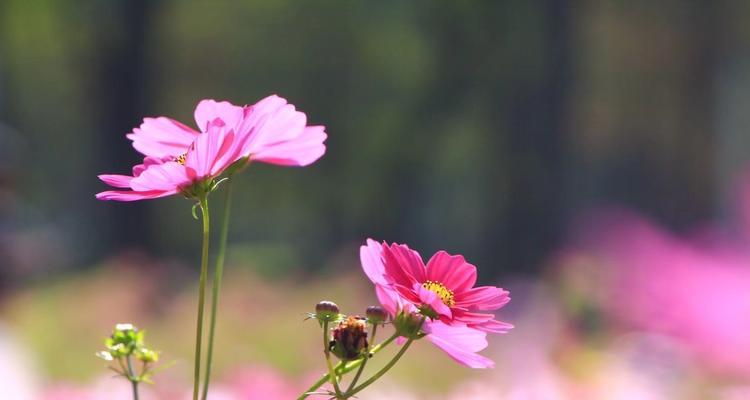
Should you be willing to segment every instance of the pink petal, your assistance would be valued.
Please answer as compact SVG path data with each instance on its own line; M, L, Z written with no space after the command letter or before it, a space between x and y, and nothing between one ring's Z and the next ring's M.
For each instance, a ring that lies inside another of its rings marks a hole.
M96 194L96 198L100 200L130 201L134 201L164 197L172 195L177 193L177 190L168 191L154 190L149 191L107 191Z
M176 157L186 152L188 148L199 133L179 122L166 117L159 117L155 118L145 118L139 128L134 128L132 133L125 136L133 141L133 147L138 151L147 156L160 158L169 157Z
M403 308L401 297L393 290L386 287L380 285L376 285L376 295L380 303L383 307L391 316L391 317L395 317L399 311Z
M453 311L453 321L456 321L457 323L461 323L473 325L481 324L494 319L494 314L482 313L469 312L462 308L454 307L452 311Z
M431 257L426 266L427 272L427 279L441 283L456 293L469 289L476 283L477 275L476 268L474 265L467 263L463 256L459 255L451 255L444 251L439 251Z
M512 324L496 320L495 319L478 324L470 326L471 327L485 332L492 333L506 333L515 327Z
M121 175L113 174L103 174L98 176L98 178L107 184L113 187L122 188L130 188L130 183L134 176Z
M416 293L417 292L421 303L428 305L437 313L441 316L444 316L450 319L452 317L452 313L450 307L443 303L442 299L435 293L429 290L424 288L421 284L415 282L413 289Z
M424 329L428 334L426 338L442 350L457 362L471 368L493 368L495 364L494 361L475 353L487 347L486 333L464 326L450 326L438 321L433 321L426 324Z
M298 137L303 133L307 120L305 114L296 110L294 106L286 103L286 100L277 96L269 96L250 108L246 117L247 121L242 124L244 128L252 127L252 138L248 143L246 150L246 155L256 154L268 146L285 142Z
M368 238L366 241L366 245L360 246L360 261L363 269L368 278L374 283L386 286L389 285L384 276L385 272L382 259L382 245L375 241Z
M282 142L268 145L259 150L252 155L252 159L262 162L286 166L307 166L318 160L326 152L326 146L323 144L327 137L323 126L306 127L298 137Z
M234 133L219 124L211 124L208 127L208 131L199 136L194 143L194 147L188 152L184 166L194 169L198 179L216 176L220 174L223 170L236 160L229 159L225 156L231 148L232 143L234 139Z
M212 99L207 99L200 101L195 110L194 115L197 125L202 132L207 132L209 124L216 124L220 126L225 126L230 130L234 130L242 123L244 116L244 111L243 107L236 106L228 102L224 101L218 102Z
M423 283L425 280L425 267L420 256L417 252L410 249L405 245L393 244L389 246L383 243L383 257L386 276L393 279L393 283L397 283L412 289L414 283Z
M497 287L486 286L469 289L471 290L456 293L456 305L463 306L471 309L482 310L494 310L502 307L510 301L509 292Z
M153 165L158 165L162 164L167 161L171 161L173 157L169 157L168 159L162 159L154 157L148 157L147 155L144 159L142 164L135 165L132 169L133 174L134 178L138 176L150 166Z
M137 177L133 178L131 182L131 188L137 192L144 192L156 190L176 192L187 185L191 184L191 180L188 175L185 167L175 162L168 162L160 165L154 165L149 167Z

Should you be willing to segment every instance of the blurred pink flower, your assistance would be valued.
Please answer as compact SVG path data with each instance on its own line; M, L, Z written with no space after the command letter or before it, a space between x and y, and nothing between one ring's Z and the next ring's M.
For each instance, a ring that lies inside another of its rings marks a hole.
M496 310L502 307L510 301L509 292L501 288L492 286L474 287L477 278L476 267L470 264L460 255L451 255L444 251L436 252L425 266L420 255L405 245L384 243L380 245L373 240L369 239L361 251L370 253L362 257L364 271L379 288L379 298L383 297L386 289L396 292L401 301L413 304L417 309L435 314L439 320L447 324L460 324L488 332L503 333L511 329L512 325L495 320L493 314L476 312ZM386 301L393 303L394 296L390 295Z
M469 325L454 319L450 325L442 321L429 319L425 321L423 328L427 339L459 363L472 368L490 368L495 366L493 361L476 353L486 348L488 344L486 338L487 331L500 332L506 332L512 325L492 319L493 315L487 314L491 318L478 325ZM386 260L384 253L391 248L384 244L380 244L369 238L367 244L362 246L360 250L360 258L363 269L366 274L375 285L377 298L392 317L402 311L407 312L417 312L419 303L415 304L400 294L391 284L391 279L387 273ZM476 272L473 266L463 262L463 257L458 256L463 265L467 265L471 268L464 268L464 274L473 275L457 280L462 285L471 287L476 280ZM446 281L449 285L455 282L447 270L443 269L434 273L422 273L428 277L450 277ZM416 252L409 250L405 245L401 245L396 248L404 252L406 256L419 261L421 266L421 260ZM427 265L438 265L444 269L445 263L431 264ZM507 292L500 289L508 300ZM453 260L457 262L459 258L451 258L449 262ZM436 292L435 297L442 299ZM433 281L442 285L441 281ZM431 300L430 296L424 296ZM453 288L458 286L449 286Z
M705 228L697 239L681 238L636 215L619 212L607 212L596 215L596 223L584 229L584 248L593 252L608 270L595 285L603 288L603 308L624 326L667 335L688 346L704 366L709 366L722 371L750 376L750 337L746 334L750 329L750 254L742 240L720 233L715 227Z
M195 119L200 132L167 117L146 118L141 126L127 136L133 143L134 148L145 155L144 162L134 167L132 176L108 174L98 177L112 187L130 189L125 191L107 191L97 194L97 199L106 200L131 201L163 197L179 193L192 197L194 190L202 190L199 185L208 183L236 161L246 157L250 160L289 166L303 166L311 164L324 154L326 134L323 126L306 126L306 116L283 98L272 95L251 106L239 107L226 102L202 100L195 109Z

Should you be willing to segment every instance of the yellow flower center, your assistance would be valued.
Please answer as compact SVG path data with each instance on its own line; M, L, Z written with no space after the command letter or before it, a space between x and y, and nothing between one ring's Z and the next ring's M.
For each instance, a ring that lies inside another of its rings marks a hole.
M186 160L187 152L186 152L177 157L173 160L181 165L184 165Z
M427 280L421 285L426 289L433 292L440 297L443 303L449 307L455 306L454 292L441 283Z

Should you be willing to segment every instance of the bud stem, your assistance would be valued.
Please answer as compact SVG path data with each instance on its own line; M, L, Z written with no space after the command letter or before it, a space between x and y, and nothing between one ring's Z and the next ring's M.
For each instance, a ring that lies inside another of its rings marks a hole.
M212 363L213 348L219 293L223 273L223 269L225 257L231 206L231 200L232 178L226 178L226 183L222 223L219 240L219 248L214 271L214 275L212 285L212 298L209 333L206 364L206 368L202 392L202 399L207 400Z
M371 336L368 342L368 346L363 360L361 364L349 386L345 393L349 393L355 386L361 375L365 367L370 356L371 343L374 341L377 329L377 324L372 324L372 331Z
M335 371L330 358L330 354L329 343L330 339L328 325L329 327L329 323L327 320L323 322L323 339L324 353L328 370L328 375L329 379L333 386L336 394L336 398L340 398L341 392L338 383L338 376Z
M205 298L205 291L207 275L208 263L210 222L209 215L208 202L205 193L200 199L199 205L202 213L203 225L203 236L202 251L201 266L199 282L199 291L197 319L196 338L194 368L194 377L193 400L198 400L200 385L200 371L203 327L203 318Z
M411 336L399 351L389 363L385 365L382 369L375 374L366 381L352 390L347 392L345 398L348 398L359 392L377 380L396 364L403 355L408 349L411 344L415 340ZM426 317L423 316L421 320L417 329L417 333L419 331L424 323Z
M128 378L131 382L133 390L133 400L139 400L138 387L138 377L135 376L134 371L132 366L131 357L129 354L126 359L127 359L127 366Z
M337 366L333 369L340 370L337 375L342 376L359 367L363 361L363 358L349 363L339 362ZM296 400L303 400L318 389L324 384L329 381L330 374L326 374L313 384L303 393ZM396 339L398 335L394 333L394 334L381 343L373 347L370 353L373 355L386 347Z

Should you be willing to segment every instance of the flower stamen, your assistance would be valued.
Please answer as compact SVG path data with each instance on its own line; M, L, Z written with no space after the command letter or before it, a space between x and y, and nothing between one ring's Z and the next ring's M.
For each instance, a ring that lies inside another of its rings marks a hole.
M177 157L176 156L174 161L181 165L184 165L186 160L187 152L182 154Z
M440 297L443 303L449 307L453 307L455 304L454 292L446 287L446 286L439 282L433 281L428 280L423 283L422 287L434 293Z

